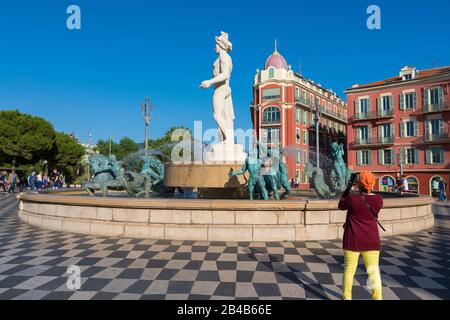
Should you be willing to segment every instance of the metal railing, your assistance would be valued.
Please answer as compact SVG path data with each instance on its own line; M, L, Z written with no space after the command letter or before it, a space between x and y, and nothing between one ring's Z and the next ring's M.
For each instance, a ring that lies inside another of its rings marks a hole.
M264 125L280 125L280 120L269 120L265 119L267 120L262 119L261 124Z
M450 141L450 134L448 131L444 131L437 134L425 134L423 137L424 142L445 142Z
M441 103L424 105L422 110L424 114L425 113L438 112L445 111L449 111L450 109L450 102L443 102Z
M379 110L375 112L369 112L355 113L353 119L356 120L375 119L378 118L392 117L394 116L392 108L391 110Z
M347 117L344 116L344 114L340 114L331 110L326 109L321 106L320 109L322 113L323 114L328 115L340 120L347 121ZM303 104L312 108L314 107L315 102L308 98L298 97L294 99L294 102Z
M395 139L393 138L395 137L379 137L375 138L368 138L364 139L360 138L356 138L354 144L356 146L361 146L380 145L389 145L394 144Z

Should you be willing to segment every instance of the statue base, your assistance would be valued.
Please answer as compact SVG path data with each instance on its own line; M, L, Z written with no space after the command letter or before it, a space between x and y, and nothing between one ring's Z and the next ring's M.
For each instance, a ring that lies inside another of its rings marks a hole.
M247 154L243 150L243 145L239 144L231 144L219 143L208 146L205 150L203 154L203 164L243 164L247 158Z

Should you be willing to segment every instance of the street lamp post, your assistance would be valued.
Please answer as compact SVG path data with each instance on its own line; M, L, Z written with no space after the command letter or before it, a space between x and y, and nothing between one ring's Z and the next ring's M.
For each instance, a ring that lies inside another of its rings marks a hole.
M151 116L151 112L152 114L154 110L154 105L149 103L149 98L148 95L145 99L145 103L143 104L141 104L141 109L143 113L143 117L145 122L145 150L148 150L148 130Z
M401 149L400 152L396 155L397 157L400 168L400 175L403 176L403 170L405 162L405 156L404 151L403 153Z
M312 110L313 111L315 116L314 120L315 120L316 140L316 167L319 168L320 168L320 157L319 132L319 127L321 119L322 113L322 111L319 104L316 102L315 102L313 107Z

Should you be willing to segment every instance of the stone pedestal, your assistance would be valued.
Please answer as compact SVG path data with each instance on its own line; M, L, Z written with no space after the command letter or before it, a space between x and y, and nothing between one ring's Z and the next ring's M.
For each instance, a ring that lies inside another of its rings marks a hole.
M247 154L243 150L243 145L239 144L233 144L219 143L210 145L206 148L203 154L203 158L204 164L208 165L221 164L243 164L247 158Z
M165 172L164 185L168 187L174 187L209 188L216 188L220 189L233 188L244 188L247 181L247 175L241 175L230 178L227 174L231 171L241 169L242 164L218 164L214 165L194 164L165 164Z
M165 164L165 176L164 183L166 187L198 188L200 198L207 199L240 199L248 197L246 192L247 174L230 178L228 175L229 172L241 169L242 164L229 164L214 164L210 165L202 164Z

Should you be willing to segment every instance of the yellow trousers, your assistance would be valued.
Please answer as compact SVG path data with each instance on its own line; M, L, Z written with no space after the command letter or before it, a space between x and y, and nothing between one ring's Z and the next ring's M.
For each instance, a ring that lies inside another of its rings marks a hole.
M344 264L343 287L343 300L352 300L352 291L354 276L355 275L359 260L359 256L362 255L366 268L369 278L367 286L372 290L372 296L373 300L382 300L382 285L379 267L379 261L380 251L355 252L346 250L344 252Z

